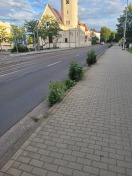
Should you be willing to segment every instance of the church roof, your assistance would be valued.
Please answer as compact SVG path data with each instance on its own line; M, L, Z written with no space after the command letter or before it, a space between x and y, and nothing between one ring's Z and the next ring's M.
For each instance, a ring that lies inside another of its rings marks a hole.
M59 19L62 24L63 22L63 14L55 9L49 4L48 5L57 18L58 19ZM89 31L88 26L87 28L86 24L82 23L79 19L78 21L78 25L80 25L85 27L85 31Z
M49 3L48 5L57 18L58 19L63 23L62 18L62 13L53 8Z
M86 24L82 23L79 19L78 24L85 27L85 31L89 31L88 26L87 28Z
M53 9L61 21L62 21L62 13L53 8Z

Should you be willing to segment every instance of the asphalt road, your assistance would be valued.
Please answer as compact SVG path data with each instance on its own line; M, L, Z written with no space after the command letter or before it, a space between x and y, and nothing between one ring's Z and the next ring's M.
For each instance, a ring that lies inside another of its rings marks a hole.
M62 80L66 79L68 72L69 67L69 63L73 60L75 60L83 66L86 66L86 57L87 53L92 47L84 47L86 48L81 48L56 52L39 54L23 56L11 57L3 55L0 56L0 136L1 136L26 115L45 99L47 95L48 91L48 85L50 81ZM107 49L109 45L98 45L93 47L96 53L98 55Z

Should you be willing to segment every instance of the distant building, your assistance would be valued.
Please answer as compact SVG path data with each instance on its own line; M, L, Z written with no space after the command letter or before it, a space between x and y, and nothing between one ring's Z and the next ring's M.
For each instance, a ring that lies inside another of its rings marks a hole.
M96 36L98 39L99 44L100 43L101 35L101 33L96 31L92 31L91 29L90 34L91 35L89 36L94 37Z
M9 35L11 32L11 27L10 23L5 22L1 21L0 22L0 28L1 26L6 28L6 31ZM3 50L7 50L11 49L12 45L11 43L7 42L2 42L2 48Z
M58 40L54 39L50 46L54 47L55 46L62 48L65 47L79 47L91 45L91 43L90 32L88 28L85 24L78 20L78 0L61 0L61 12L59 12L48 4L47 5L42 16L42 17L47 15L50 16L54 17L59 23L62 30L60 33L61 36ZM40 43L40 45L44 45L44 48L45 47L49 47L48 46L49 41L48 40L44 43L44 42L41 38Z

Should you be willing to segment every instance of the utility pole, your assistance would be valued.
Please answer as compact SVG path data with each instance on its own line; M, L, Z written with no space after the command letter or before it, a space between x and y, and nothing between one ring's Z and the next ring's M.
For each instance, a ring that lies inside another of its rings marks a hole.
M15 44L17 53L18 53L18 49L17 42L16 31L15 34Z
M69 49L70 47L70 28L69 30Z
M127 1L126 13L125 20L124 29L123 42L123 51L125 48L126 36L126 32L127 22L127 18L128 4L128 0Z
M36 42L35 31L35 27L34 30L34 46L36 52Z
M37 21L36 28L37 40L37 50L40 51L40 47L39 38L38 27L39 21Z
M76 26L75 28L75 49L76 47Z

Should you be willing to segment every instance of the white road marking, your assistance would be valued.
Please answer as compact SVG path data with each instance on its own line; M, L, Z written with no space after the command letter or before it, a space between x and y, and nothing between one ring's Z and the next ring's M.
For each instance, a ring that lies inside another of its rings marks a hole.
M11 74L25 70L26 70L30 68L35 67L35 65L32 66L24 69L23 69L12 72L2 75L0 75L0 77L3 77ZM54 63L47 66L48 67L52 66L61 62L63 61L59 61L59 62Z
M46 67L49 67L55 65L63 61L58 61L58 62L51 64Z
M80 56L81 55L76 55L76 57Z

